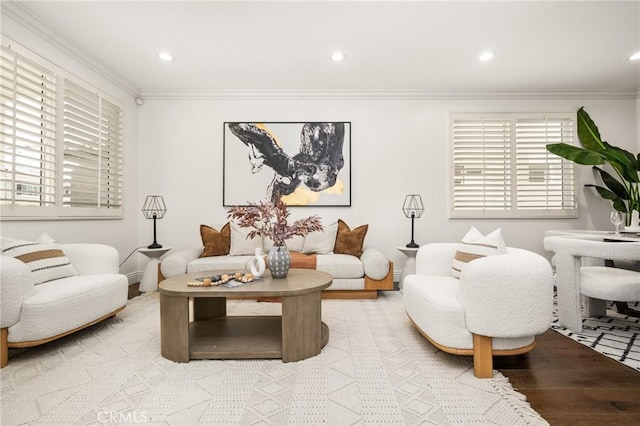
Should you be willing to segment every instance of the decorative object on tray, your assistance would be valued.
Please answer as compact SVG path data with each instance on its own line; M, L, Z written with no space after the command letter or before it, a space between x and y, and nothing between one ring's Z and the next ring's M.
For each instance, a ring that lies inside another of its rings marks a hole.
M259 247L255 249L255 255L247 264L251 272L256 278L260 278L264 275L266 267L265 261L263 257L263 249Z
M638 222L638 214L640 210L640 183L639 172L640 154L633 154L623 149L613 146L602 140L596 125L582 106L577 112L577 123L578 137L582 147L561 143L547 145L547 150L566 159L582 165L592 165L594 170L599 175L604 186L589 184L584 186L595 188L602 198L612 201L614 210L626 213L626 226L635 227L640 226ZM618 180L608 172L596 166L608 164L618 177Z
M273 203L282 198L288 206L351 206L351 186L350 182L351 168L350 148L351 142L351 122L225 122L223 137L223 206L240 205L248 200L265 198Z
M240 227L254 228L248 233L247 238L252 239L256 237L270 237L274 244L266 258L273 278L283 278L287 275L291 259L285 244L287 240L297 235L304 236L313 231L323 231L323 227L318 216L314 215L289 223L290 211L285 203L280 199L274 203L270 201L260 201L256 203L251 203L247 206L236 206L228 208L228 218L235 220ZM271 260L272 251L275 256Z
M214 286L225 285L233 281L241 284L231 285L233 287L251 282L257 279L252 273L247 273L237 272L232 274L225 274L217 275L210 277L204 277L193 282L188 282L187 285L194 287L209 287Z

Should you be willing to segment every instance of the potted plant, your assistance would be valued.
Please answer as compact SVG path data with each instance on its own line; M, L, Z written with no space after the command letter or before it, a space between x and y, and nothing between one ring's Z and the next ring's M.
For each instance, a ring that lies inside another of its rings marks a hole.
M638 226L637 219L640 208L640 191L639 186L640 154L635 155L623 149L611 145L602 139L596 125L582 106L577 112L577 123L578 137L582 147L575 146L564 143L550 144L546 146L548 151L578 164L593 166L593 170L598 174L604 185L587 184L586 186L595 188L602 198L612 201L614 209L626 214L626 226ZM598 166L608 164L615 173L617 178ZM632 215L635 219L632 224Z
M247 227L254 228L248 233L248 238L263 237L268 237L272 239L274 244L267 256L267 261L273 278L286 278L291 261L291 257L286 247L285 241L295 236L305 236L312 231L324 231L318 216L314 215L289 223L290 210L280 198L277 202L263 201L256 203L251 203L247 206L236 206L228 208L228 218L235 220L240 227Z

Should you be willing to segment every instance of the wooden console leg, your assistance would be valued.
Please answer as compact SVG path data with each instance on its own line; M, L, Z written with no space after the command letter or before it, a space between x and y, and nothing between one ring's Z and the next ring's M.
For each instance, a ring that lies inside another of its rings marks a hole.
M474 375L478 378L492 378L493 373L492 352L492 337L473 334L473 349L474 371Z
M0 331L0 368L4 368L8 363L8 329L3 327Z

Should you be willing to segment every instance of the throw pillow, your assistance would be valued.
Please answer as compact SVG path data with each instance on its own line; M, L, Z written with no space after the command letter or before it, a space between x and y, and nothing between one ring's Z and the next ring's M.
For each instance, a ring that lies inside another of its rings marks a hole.
M352 255L359 258L362 254L364 241L368 228L368 224L362 225L352 230L351 230L347 224L341 220L338 220L338 230L334 250L335 253Z
M258 236L252 239L247 238L248 234L251 232L252 228L248 228L239 227L235 222L230 222L231 226L229 255L255 255L255 248L262 248L262 238Z
M338 222L333 223L325 226L323 231L315 231L306 235L303 246L302 253L306 253L329 254L333 253L336 237L338 230Z
M34 284L40 284L57 279L78 275L78 273L64 253L56 241L47 236L41 236L41 240L52 241L43 244L36 242L4 238L2 240L2 251L4 255L13 257L25 263L31 271L33 276Z
M302 252L304 244L305 237L299 236L297 235L285 241L288 251L293 252ZM263 241L264 245L264 252L266 253L274 246L273 240L269 237L264 237Z
M229 254L230 246L230 236L231 232L229 222L222 227L220 231L206 225L200 225L200 230L202 242L204 249L200 257L207 257L225 255Z
M502 236L500 228L485 236L473 226L471 228L462 239L458 246L452 265L452 276L456 278L460 278L463 269L469 262L479 258L491 255L502 254L506 253L506 246Z

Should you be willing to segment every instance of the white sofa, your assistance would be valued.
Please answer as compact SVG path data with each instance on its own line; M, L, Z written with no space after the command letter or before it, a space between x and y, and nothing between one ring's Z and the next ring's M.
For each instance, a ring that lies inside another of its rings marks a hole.
M416 273L406 277L403 283L403 294L406 313L419 331L438 348L446 352L459 355L474 355L474 375L483 378L492 377L492 355L512 355L526 353L535 347L535 335L545 332L552 322L553 292L553 280L551 266L545 258L530 251L506 247L506 253L482 257L469 262L462 271L459 279L452 276L452 266L459 244L455 243L433 243L420 247L416 257Z
M16 258L3 255L0 262L0 274L1 306L0 317L1 337L0 342L1 368L8 364L8 348L20 348L40 345L64 336L113 316L125 307L128 295L128 281L126 276L119 273L119 254L115 248L100 244L59 244L60 247L68 258L78 274L34 285L33 274L26 264Z
M351 255L341 254L316 254L316 269L331 274L334 279L332 285L327 289L323 291L323 298L377 298L377 290L393 290L393 265L385 255L373 248L365 248L360 258ZM168 278L187 273L210 271L211 270L238 271L247 269L247 262L254 256L250 255L225 255L199 258L204 249L200 247L167 255L161 263L161 276Z

